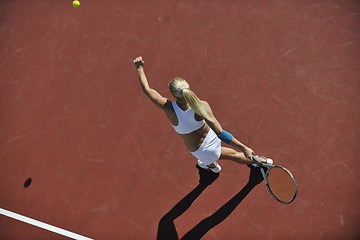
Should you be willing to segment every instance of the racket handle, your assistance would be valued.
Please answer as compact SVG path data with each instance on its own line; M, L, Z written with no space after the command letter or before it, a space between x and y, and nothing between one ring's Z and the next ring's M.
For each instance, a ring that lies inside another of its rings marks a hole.
M261 162L257 156L253 155L252 157L253 161L257 162L255 163L262 167L269 167L274 166L272 164L264 163Z
M263 167L260 167L260 170L264 179L265 183L268 184L268 183L265 172Z
M257 162L255 163L261 166L263 166L263 165L258 158L254 155L252 155L252 156L253 161Z
M258 164L263 177L266 184L267 184L267 181L265 172L263 167L265 166L260 162L260 160L254 155L252 155L252 158L254 162L255 160L256 164Z

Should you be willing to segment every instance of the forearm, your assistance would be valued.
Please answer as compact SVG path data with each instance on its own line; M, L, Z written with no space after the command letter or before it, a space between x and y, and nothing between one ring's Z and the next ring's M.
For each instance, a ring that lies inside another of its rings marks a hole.
M220 135L223 130L219 122L214 118L213 119L207 120L208 125L211 127L216 134L217 136L221 136ZM231 136L232 138L230 143L228 144L242 151L244 151L244 150L246 146L238 140L235 137ZM229 140L230 142L230 139Z
M219 122L217 121L212 112L210 106L207 102L203 101L204 106L207 111L209 115L209 117L204 119L209 126L216 134L222 141L244 152L245 156L246 157L250 159L253 154L254 156L254 154L253 150L249 148L235 138L234 139L233 135L226 131L222 129L222 128Z
M244 150L246 147L246 145L245 145L239 141L235 138L235 137L231 140L230 145L242 151L244 151Z
M252 155L254 155L254 154L253 150L249 148L235 138L234 139L233 135L228 132L224 130L223 130L218 137L224 142L232 146L241 150L245 155L245 157L251 159Z
M144 70L142 66L140 66L137 70L139 77L140 83L142 88L145 93L150 89L150 87L145 74Z

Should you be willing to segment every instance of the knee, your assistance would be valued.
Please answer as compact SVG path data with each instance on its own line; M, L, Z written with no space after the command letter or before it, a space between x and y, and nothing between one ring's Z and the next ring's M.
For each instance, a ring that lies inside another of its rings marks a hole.
M246 158L244 153L242 152L237 152L237 158L243 159Z
M245 153L235 151L233 155L232 156L231 160L237 163L243 163L246 158L244 154Z

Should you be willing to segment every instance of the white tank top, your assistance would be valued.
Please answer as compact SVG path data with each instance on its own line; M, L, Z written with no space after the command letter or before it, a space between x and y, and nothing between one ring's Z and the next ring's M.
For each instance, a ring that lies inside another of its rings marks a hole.
M178 125L176 126L172 125L177 133L182 134L187 134L192 132L200 128L205 124L205 120L197 121L195 118L195 112L191 109L190 105L189 108L185 111L184 111L178 106L176 102L172 102L172 105L177 116L178 120Z

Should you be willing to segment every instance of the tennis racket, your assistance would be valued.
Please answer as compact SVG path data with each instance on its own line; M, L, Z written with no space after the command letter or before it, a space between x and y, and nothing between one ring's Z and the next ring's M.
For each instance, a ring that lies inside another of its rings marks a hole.
M253 156L253 159L259 166L268 190L274 199L284 204L289 204L295 200L297 193L297 185L296 181L291 172L287 169L281 166L274 165L268 164L262 164L256 156ZM267 167L266 173L264 172Z

